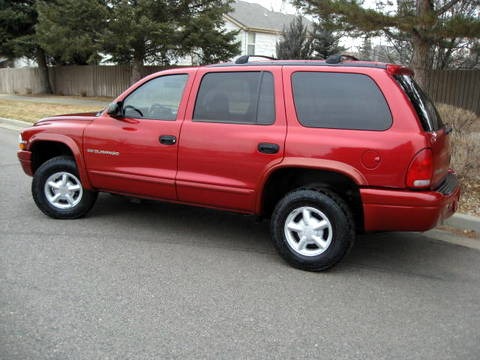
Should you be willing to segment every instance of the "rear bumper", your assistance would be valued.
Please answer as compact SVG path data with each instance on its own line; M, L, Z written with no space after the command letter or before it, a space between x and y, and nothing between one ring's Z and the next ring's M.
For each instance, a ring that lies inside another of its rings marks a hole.
M31 164L31 158L32 152L28 151L21 150L17 152L17 155L23 170L27 175L32 176L33 176L33 170Z
M446 194L439 191L426 191L422 192L408 191L402 191L379 189L372 189L366 188L360 190L363 206L365 231L425 231L434 227L443 222L447 218L453 215L457 209L460 195L460 187L456 181L454 188L453 186Z

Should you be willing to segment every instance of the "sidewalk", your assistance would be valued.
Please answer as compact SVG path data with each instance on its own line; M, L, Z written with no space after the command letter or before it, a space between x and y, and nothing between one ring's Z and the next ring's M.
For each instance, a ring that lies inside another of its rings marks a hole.
M20 101L24 101L36 103L48 103L52 104L75 105L88 105L95 106L104 107L109 104L110 101L106 100L104 101L85 98L65 96L51 95L26 96L20 95L4 94L0 94L0 100Z
M4 128L17 131L21 131L22 129L33 125L34 124L24 121L17 120L5 118L0 117L0 128Z

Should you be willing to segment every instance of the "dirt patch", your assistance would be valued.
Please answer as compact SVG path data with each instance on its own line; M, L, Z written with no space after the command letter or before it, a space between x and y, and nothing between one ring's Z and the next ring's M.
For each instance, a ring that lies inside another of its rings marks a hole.
M26 121L33 123L42 118L55 115L72 113L91 112L102 110L99 106L85 105L74 105L58 104L22 101L0 100L0 117Z
M473 230L466 229L464 230L449 226L443 225L437 227L438 229L449 232L456 235L472 239L480 239L480 234Z
M459 212L475 216L480 217L480 182L472 179L461 179L462 191L459 207Z
M475 216L480 216L480 117L474 113L467 110L444 104L439 104L438 109L444 122L452 126L453 131L450 135L450 140L452 148L452 166L458 174L462 187L462 194L459 208L459 212Z
M108 103L112 101L112 97L96 97L76 96L65 96L59 95L39 94L29 94L28 97L33 97L41 99L43 98L48 99L67 99L69 98L81 100L87 100L104 102Z

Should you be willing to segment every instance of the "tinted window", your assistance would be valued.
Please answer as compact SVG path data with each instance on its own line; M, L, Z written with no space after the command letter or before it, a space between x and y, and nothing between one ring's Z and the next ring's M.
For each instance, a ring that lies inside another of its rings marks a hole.
M274 94L273 75L268 72L223 72L221 73L209 73L204 76L202 80L197 98L193 117L194 121L223 122L231 123L260 124L267 125L273 123L275 119L274 102Z
M376 84L367 76L359 74L329 73L317 72L298 72L293 75L293 90L297 116L301 124L308 127L368 130L387 130L391 125L392 121L391 114L385 99Z
M155 78L142 85L133 92L124 100L123 107L123 112L125 117L168 120L176 120L178 109L186 82L188 76L185 74L171 75Z
M440 129L444 126L440 117L433 103L412 78L406 75L397 75L395 78L407 95L412 103L419 117L425 131L435 131Z

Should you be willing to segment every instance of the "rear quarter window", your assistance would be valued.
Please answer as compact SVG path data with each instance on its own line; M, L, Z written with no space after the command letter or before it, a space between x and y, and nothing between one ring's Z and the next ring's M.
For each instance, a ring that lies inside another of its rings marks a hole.
M409 75L397 75L395 78L397 82L409 98L417 114L424 130L430 132L439 130L444 127L444 125L438 112L432 100L427 96L416 82Z
M377 85L370 77L360 74L355 74L320 72L295 72L292 81L295 106L298 120L304 127L362 130L375 130L380 131L388 129L392 123L392 118L390 110L384 97Z

